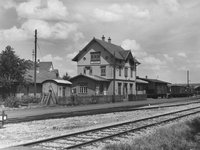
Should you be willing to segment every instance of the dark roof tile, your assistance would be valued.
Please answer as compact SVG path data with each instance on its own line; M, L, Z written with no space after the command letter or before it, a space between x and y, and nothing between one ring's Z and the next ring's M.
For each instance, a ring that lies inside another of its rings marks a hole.
M54 79L58 78L55 72L53 71L49 72L47 71L43 71L36 74L36 83L41 83L46 80L49 79ZM32 82L34 82L34 71L33 70L29 70L25 77L27 80L27 81Z
M93 40L92 40L87 44L85 48L84 48L71 60L76 61L77 61L80 55L81 56L85 51L85 50L88 46L89 45L94 42L97 42L99 44L105 49L113 56L115 56L116 59L126 60L128 56L131 52L130 50L125 50L120 46L116 45L112 43L107 42L99 39L93 38ZM133 59L134 61L139 64L139 63L134 57Z
M156 79L143 78L139 78L139 79L149 82L161 83L170 84L169 82L163 81Z
M105 81L107 82L110 81L102 77L96 75L92 76L94 75L88 75L78 74L80 75L75 76L70 79L70 81L72 81L77 78L84 77L97 81Z

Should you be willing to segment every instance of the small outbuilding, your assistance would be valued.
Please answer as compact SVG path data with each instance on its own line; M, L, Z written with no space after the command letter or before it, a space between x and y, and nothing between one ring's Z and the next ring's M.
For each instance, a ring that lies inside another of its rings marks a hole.
M63 97L69 97L71 94L71 84L73 84L69 81L61 79L48 79L50 80L46 80L42 82L42 93L43 95L41 103L48 105L55 104L59 103L58 102L58 98Z
M56 97L63 97L70 96L71 92L71 84L73 84L69 81L61 79L48 79L50 80L46 80L42 82L42 91L43 95L45 93L49 93L49 91L53 91L51 92L54 93Z

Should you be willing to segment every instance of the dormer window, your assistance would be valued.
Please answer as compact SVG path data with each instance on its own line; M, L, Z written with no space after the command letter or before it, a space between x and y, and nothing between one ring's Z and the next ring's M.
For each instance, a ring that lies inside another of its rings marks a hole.
M91 63L100 63L100 54L102 53L98 52L91 52Z

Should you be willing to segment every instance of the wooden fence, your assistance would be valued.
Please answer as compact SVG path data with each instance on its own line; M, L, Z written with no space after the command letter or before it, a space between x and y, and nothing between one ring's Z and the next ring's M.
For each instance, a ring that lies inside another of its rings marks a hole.
M116 94L115 99L112 95L101 95L85 96L80 96L74 95L70 97L59 97L57 100L58 104L61 105L78 105L95 104L112 103L113 99L114 98L114 102L130 101L141 100L146 100L146 94L142 95L129 95L127 100L126 101L125 96L121 95L117 95Z

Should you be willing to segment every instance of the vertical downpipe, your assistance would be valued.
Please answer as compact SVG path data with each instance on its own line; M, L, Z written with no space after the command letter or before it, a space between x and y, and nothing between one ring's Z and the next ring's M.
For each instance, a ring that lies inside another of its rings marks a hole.
M113 93L112 102L115 103L115 87L116 73L116 65L115 52L114 53L114 58L113 71Z

